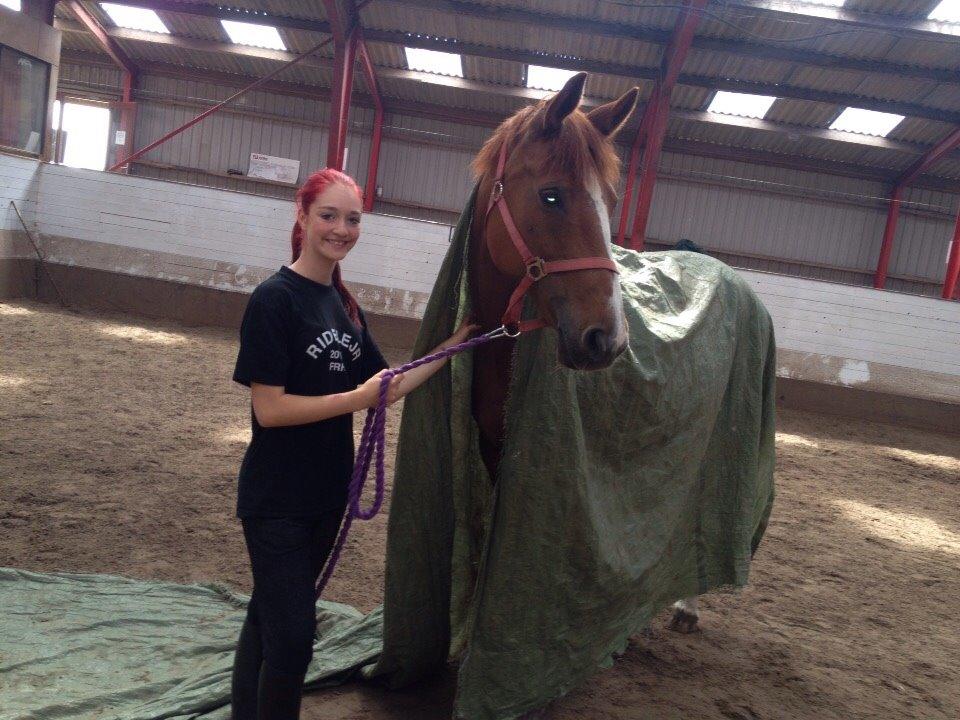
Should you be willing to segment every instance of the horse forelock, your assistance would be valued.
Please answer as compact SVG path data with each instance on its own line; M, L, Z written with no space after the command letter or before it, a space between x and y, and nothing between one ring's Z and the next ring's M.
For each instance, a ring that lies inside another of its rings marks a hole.
M543 121L547 99L522 109L500 125L475 158L472 166L477 179L495 172L501 146L506 142L509 155L526 137L547 139L551 144L546 171L556 171L572 177L575 181L586 184L594 173L607 192L614 193L619 179L620 163L612 142L595 128L586 115L578 109L565 118L559 131L546 138L543 134Z

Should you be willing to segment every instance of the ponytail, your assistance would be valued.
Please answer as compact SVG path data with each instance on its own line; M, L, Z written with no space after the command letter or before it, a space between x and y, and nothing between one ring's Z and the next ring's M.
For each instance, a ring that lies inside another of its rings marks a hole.
M298 191L295 198L297 209L306 213L316 199L330 184L337 182L353 190L362 200L362 193L353 178L332 168L325 168L310 175ZM357 329L365 330L361 319L359 305L344 283L339 263L333 269L332 283L340 296L348 316ZM293 263L301 256L304 234L299 222L295 221L291 234L291 253Z

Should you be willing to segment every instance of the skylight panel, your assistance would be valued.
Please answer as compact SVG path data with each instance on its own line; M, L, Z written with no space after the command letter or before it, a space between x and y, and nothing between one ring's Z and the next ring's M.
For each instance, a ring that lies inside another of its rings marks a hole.
M942 0L931 12L928 16L928 19L936 21L951 23L960 23L960 0Z
M279 50L287 50L276 28L272 26L228 20L220 20L231 41L237 44Z
M722 91L718 91L707 109L708 112L756 118L763 118L777 98L773 96L768 96Z
M559 91L569 79L578 72L576 71L559 69L555 68L535 65L527 65L527 74L526 87L551 91Z
M822 17L821 8L837 8L845 6L845 0L802 0L791 5L791 12L806 14L818 17Z
M0 0L0 4L11 9L15 11L21 11L21 0Z
M903 115L880 112L856 108L847 107L831 125L829 129L868 135L885 137L904 119Z
M463 70L461 56L455 53L405 47L408 68L415 70L456 77L463 77Z
M101 7L118 27L166 34L170 32L161 20L155 11L147 9L131 7L110 3L100 3Z

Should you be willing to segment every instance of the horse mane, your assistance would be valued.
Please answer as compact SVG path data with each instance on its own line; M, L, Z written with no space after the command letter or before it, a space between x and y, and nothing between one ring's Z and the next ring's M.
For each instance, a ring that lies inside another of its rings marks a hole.
M559 132L552 136L553 144L550 156L550 170L555 170L571 175L578 180L585 178L591 170L596 171L601 182L614 191L619 181L620 161L611 141L596 129L585 113L576 108L563 122ZM534 105L525 107L502 123L484 145L472 163L473 172L477 178L495 172L501 145L506 142L509 153L521 139L531 133L542 133L544 108L551 98L547 97Z

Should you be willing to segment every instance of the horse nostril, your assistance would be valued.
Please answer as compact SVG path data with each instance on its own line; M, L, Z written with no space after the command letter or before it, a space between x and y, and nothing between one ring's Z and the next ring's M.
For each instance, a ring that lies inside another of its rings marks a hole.
M611 348L611 338L601 327L593 327L584 332L583 339L583 343L589 354L594 359L601 359L605 357Z

